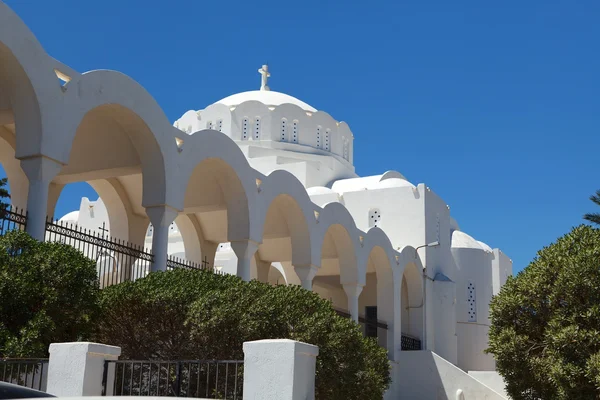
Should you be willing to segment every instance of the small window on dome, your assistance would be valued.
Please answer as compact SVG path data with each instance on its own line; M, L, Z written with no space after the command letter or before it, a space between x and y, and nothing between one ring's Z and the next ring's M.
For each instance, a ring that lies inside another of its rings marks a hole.
M378 208L374 208L370 210L369 211L369 227L378 227L381 221L381 213L379 209Z
M208 129L212 130L213 128L213 123L212 121L208 121L206 127Z
M330 151L330 129L328 129L325 131L324 140L324 150L329 151Z
M296 120L294 120L292 126L292 142L294 143L298 143L298 121Z
M280 137L280 141L285 142L287 139L287 121L284 117L281 121Z
M247 140L248 138L248 132L249 126L248 128L249 121L248 117L244 117L242 123L242 132L241 139L243 140Z
M224 120L220 119L218 120L217 121L217 129L219 132L223 132L223 121Z
M316 147L320 149L321 147L322 149L321 136L321 128L322 127L318 126L316 132Z
M260 117L256 117L254 121L254 130L253 139L255 140L259 140L260 138L260 134L261 122Z

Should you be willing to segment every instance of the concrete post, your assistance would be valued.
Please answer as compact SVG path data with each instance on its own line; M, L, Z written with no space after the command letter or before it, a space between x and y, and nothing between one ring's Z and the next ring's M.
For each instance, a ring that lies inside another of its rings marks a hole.
M48 207L49 187L52 180L59 173L63 165L51 159L40 156L21 160L21 167L25 173L29 181L29 185L27 199L27 206L28 218L26 230L33 238L39 241L44 241Z
M231 246L233 250L238 258L237 275L245 281L251 281L251 275L252 261L256 252L258 249L258 243L250 240L243 240L239 241L231 242Z
M168 256L168 243L170 227L178 214L177 210L168 206L162 205L163 206L147 207L146 212L153 226L152 252L154 257L154 261L152 265L151 272L162 271L166 270L166 264Z
M354 283L356 284L344 284L343 287L345 292L347 296L349 313L350 313L352 318L355 322L359 322L359 297L363 289L363 285Z
M243 347L244 353L244 387L243 400L315 400L315 381L316 359L319 351L317 346L286 339L278 339L276 340L262 340L244 343Z
M299 278L301 282L302 287L307 290L312 291L312 283L315 276L319 268L314 265L294 265L294 270Z
M85 342L74 342L70 343L55 343L50 345L49 350L50 355L49 362L47 392L58 397L87 396L100 396L102 392L102 383L105 360L117 360L121 352L121 348L107 345ZM114 368L107 380L107 387L112 388L114 380Z

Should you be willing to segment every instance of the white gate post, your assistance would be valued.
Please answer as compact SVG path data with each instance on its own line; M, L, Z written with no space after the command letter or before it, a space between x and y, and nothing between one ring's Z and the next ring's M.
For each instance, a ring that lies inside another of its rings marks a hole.
M102 396L102 383L105 360L117 360L121 352L121 348L102 344L86 342L73 342L71 343L52 343L49 348L50 354L48 372L47 392L58 397L83 396ZM107 380L107 387L112 389L114 373Z
M315 378L316 360L319 350L317 346L286 339L278 339L276 340L262 340L243 343L244 359L244 377L243 400L315 400Z

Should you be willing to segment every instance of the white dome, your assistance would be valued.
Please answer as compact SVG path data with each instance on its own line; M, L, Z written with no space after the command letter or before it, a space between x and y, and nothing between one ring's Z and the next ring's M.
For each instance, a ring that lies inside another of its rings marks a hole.
M453 248L466 248L471 249L484 250L482 246L474 238L463 232L459 231L455 231L452 233L451 246Z
M64 222L77 223L79 218L79 211L72 211L60 218L59 222Z
M415 187L411 183L407 181L403 175L395 171L388 171L381 175L352 178L338 180L333 183L332 188L335 191L342 194L346 192L352 192L366 190L370 190L389 187ZM391 181L393 182L384 183L384 182Z
M318 195L333 194L338 195L338 193L331 189L326 187L320 186L315 186L306 189L307 193L309 196Z
M477 241L483 249L487 252L493 252L492 248L490 246L483 242L479 241Z
M218 101L218 103L233 107L248 101L257 101L269 106L278 106L282 104L293 104L301 108L306 111L314 112L318 111L316 109L304 102L296 98L286 94L268 90L253 90L255 91L250 91L234 94Z
M403 187L408 187L415 188L415 186L411 183L404 179L394 178L390 178L377 182L375 186L374 184L374 189L394 188Z

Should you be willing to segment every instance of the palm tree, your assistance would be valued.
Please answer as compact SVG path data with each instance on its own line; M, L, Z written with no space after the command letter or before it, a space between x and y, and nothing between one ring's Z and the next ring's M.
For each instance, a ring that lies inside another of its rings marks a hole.
M600 213L586 213L583 218L586 220L598 225L600 225ZM590 200L596 204L596 205L600 206L600 190L597 190L595 194L595 195L590 196Z

